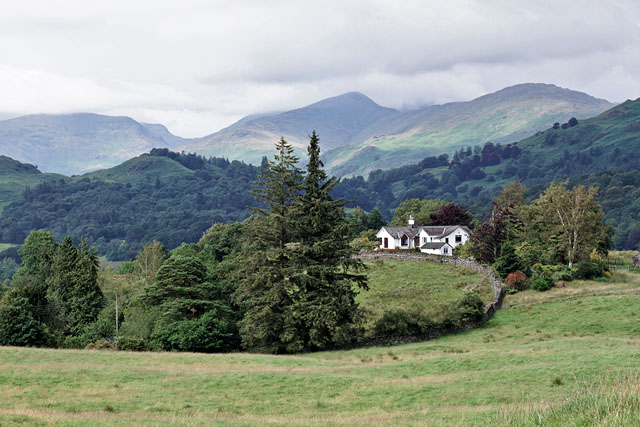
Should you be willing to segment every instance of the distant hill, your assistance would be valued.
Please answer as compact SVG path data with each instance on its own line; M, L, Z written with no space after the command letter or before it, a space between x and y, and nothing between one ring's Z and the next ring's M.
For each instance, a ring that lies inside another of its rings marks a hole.
M205 159L197 155L181 154L156 148L152 153L133 158L116 167L75 177L37 181L26 191L21 191L0 215L0 242L22 243L30 231L43 228L53 232L57 240L69 235L77 241L83 237L102 255L106 255L113 260L134 258L144 243L158 240L172 249L184 242L196 242L213 223L244 220L249 214L248 206L256 206L256 200L249 194L250 182L257 179L258 168L241 162L217 158ZM26 170L22 175L44 176L32 167L15 162L12 167ZM0 167L0 182L6 176L15 176ZM0 166L4 163L6 158L0 158Z
M0 209L11 202L19 199L26 188L35 186L42 182L49 182L67 178L61 175L53 174L44 174L31 164L25 164L5 156L0 155Z
M188 141L173 135L162 125L140 123L128 117L115 117L86 113L55 115L31 115L0 121L0 154L25 162L37 165L39 169L45 172L55 172L67 175L79 174L90 171L110 167L157 147L171 148Z
M567 121L571 117L583 118L594 116L610 108L614 105L605 100L595 98L584 93L561 88L553 85L528 83L509 87L467 102L459 102L427 107L419 110L385 116L354 136L350 143L326 154L325 162L329 170L336 175L351 175L366 174L375 169L389 169L416 162L423 157L453 151L459 147L482 144L486 142L503 143L515 142L549 126L555 122Z
M178 148L187 151L194 151L205 156L221 156L231 159L241 160L254 164L259 164L263 156L272 157L274 150L274 145L282 136L294 146L299 154L306 154L305 149L309 141L309 136L314 129L320 136L321 151L326 152L349 144L353 137L372 124L387 117L397 114L393 109L382 107L361 93L353 92L323 100L302 108L280 113L245 118L227 128Z

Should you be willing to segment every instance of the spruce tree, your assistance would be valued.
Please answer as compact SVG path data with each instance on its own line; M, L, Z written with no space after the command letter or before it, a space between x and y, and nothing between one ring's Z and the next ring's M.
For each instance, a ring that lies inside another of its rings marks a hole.
M349 229L344 210L346 203L342 200L334 200L329 193L340 181L334 177L328 179L320 158L319 138L313 131L308 148L308 160L302 193L298 202L297 228L299 236L299 244L293 248L293 260L294 264L292 280L296 285L293 303L287 311L287 322L296 326L288 329L292 331L286 338L287 351L315 350L345 344L354 338L358 315L355 299L357 287L367 289L366 276L357 272L364 267L361 261L353 258L355 251L349 244Z
M262 208L253 208L257 215L252 222L252 231L244 244L243 252L244 274L235 294L235 301L245 312L239 325L243 347L253 351L280 353L286 351L285 338L292 334L290 326L286 321L287 309L292 303L292 295L296 292L290 279L293 272L290 258L291 248L296 238L296 202L300 192L302 181L301 170L296 166L298 159L293 153L293 148L282 138L276 145L277 153L273 160L264 162L264 166L252 194L266 206Z

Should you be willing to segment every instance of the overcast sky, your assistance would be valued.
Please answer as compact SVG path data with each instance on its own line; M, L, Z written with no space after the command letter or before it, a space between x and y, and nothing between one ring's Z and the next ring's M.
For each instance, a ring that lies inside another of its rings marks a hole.
M640 3L636 0L569 1L461 0L422 1L406 0L378 1L339 0L289 1L108 0L49 1L3 1L0 17L0 114L60 113L84 111L129 116L141 121L162 123L179 136L202 136L213 132L248 114L296 108L347 91L361 91L383 106L401 108L469 99L521 82L553 83L613 101L640 97Z

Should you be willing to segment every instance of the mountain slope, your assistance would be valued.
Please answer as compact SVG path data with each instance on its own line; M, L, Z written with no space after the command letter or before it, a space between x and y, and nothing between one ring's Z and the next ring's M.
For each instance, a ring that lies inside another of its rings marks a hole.
M321 147L324 152L349 144L353 137L367 127L384 118L398 114L395 110L380 106L364 95L353 92L323 100L302 108L281 113L245 118L231 126L180 148L186 151L194 151L205 156L222 156L255 164L260 164L262 156L272 157L274 143L283 137L294 146L299 154L303 152L309 140L309 136L314 129L320 135Z
M52 171L69 175L114 166L126 160L146 152L155 147L172 147L185 141L170 134L163 125L142 124L128 117L115 117L84 113L59 115L31 115L0 121L0 153L20 161L35 164L44 172Z
M325 162L332 173L339 175L350 175L365 174L378 168L387 169L413 163L426 156L452 151L463 146L482 144L488 141L505 143L519 140L549 126L556 121L565 121L572 117L582 118L596 115L613 106L608 101L595 98L583 93L546 84L533 84L527 83L506 88L470 101L433 106L383 118L357 134L347 147L343 147L326 154Z

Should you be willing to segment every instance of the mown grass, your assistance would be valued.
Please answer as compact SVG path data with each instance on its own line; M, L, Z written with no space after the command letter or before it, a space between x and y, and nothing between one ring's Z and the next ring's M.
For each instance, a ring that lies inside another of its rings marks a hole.
M442 311L443 307L461 299L465 292L465 288L477 290L485 303L492 301L494 296L487 278L467 268L458 267L446 264L439 264L423 261L385 260L367 261L369 281L369 290L360 292L355 300L365 312L369 324L382 316L385 311L403 309L414 312L421 312L435 319Z
M544 425L586 425L613 424L613 418L590 418L588 414L607 396L627 425L640 423L638 407L630 397L637 391L637 379L640 374L640 274L618 273L608 282L573 282L545 293L529 291L507 296L503 308L482 328L421 343L286 356L239 354L116 353L112 352L0 348L0 424L116 425L230 425L287 424L291 425L380 424L487 425L535 425L539 412L544 410Z

